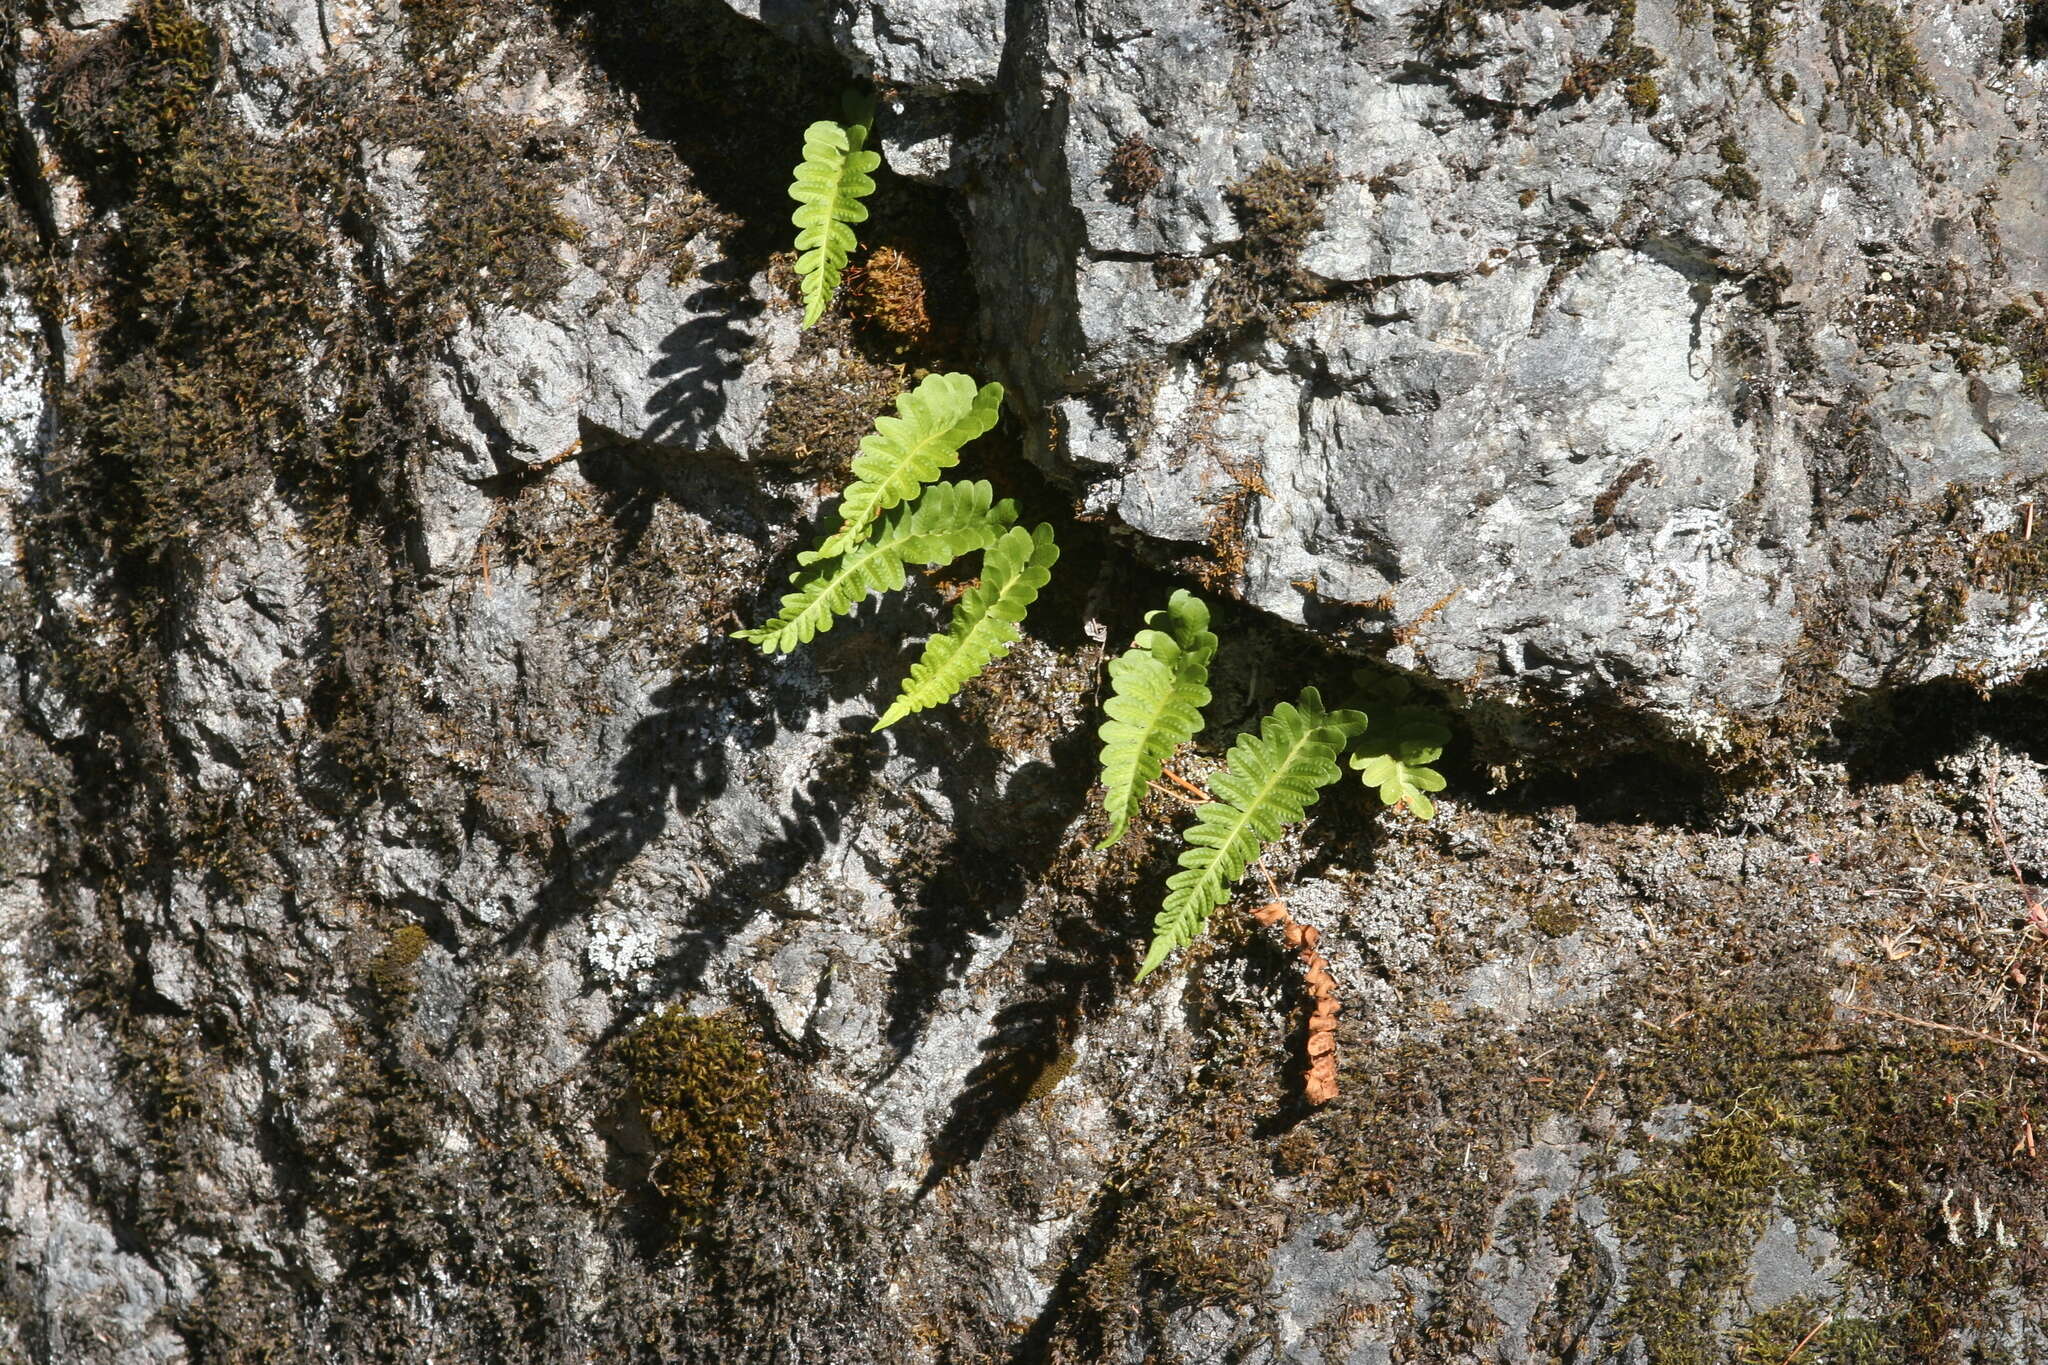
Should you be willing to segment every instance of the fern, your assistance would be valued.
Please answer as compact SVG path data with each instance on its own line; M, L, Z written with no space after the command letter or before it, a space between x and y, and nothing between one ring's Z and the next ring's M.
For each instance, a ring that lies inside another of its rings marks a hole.
M949 701L967 681L1009 650L1018 638L1018 625L1048 579L1059 554L1050 526L1041 524L1032 532L1013 526L984 553L982 580L962 595L946 633L929 640L921 658L914 664L896 700L872 728L878 731L907 715Z
M869 210L860 200L874 191L875 183L869 174L880 166L881 156L865 148L872 112L849 100L849 122L842 124L829 121L814 122L805 132L803 161L796 167L789 193L799 204L791 219L799 230L794 242L799 254L796 266L806 307L802 327L809 328L819 321L839 284L857 240L850 224L866 221Z
M1365 726L1365 716L1352 710L1325 712L1316 688L1304 688L1295 704L1280 703L1262 721L1259 735L1241 734L1228 755L1227 768L1212 775L1208 784L1213 800L1199 808L1184 840L1187 844L1154 927L1154 938L1136 979L1142 981L1175 950L1192 942L1259 852L1302 818L1321 790L1341 776L1336 757Z
M922 486L938 478L941 471L958 463L960 447L990 429L998 418L1003 392L1000 383L977 386L968 374L933 374L898 399L896 415L877 418L875 433L863 439L852 466L856 479L846 490L839 509L843 525L813 553L819 559L842 553L865 537L872 522L888 509L916 498Z
M1436 809L1428 794L1445 789L1445 779L1429 765L1439 759L1450 736L1441 714L1431 707L1403 703L1410 690L1407 680L1399 678L1371 681L1363 673L1356 677L1371 691L1372 726L1347 760L1368 787L1376 788L1385 807L1403 805L1419 819L1432 819Z
M945 482L931 486L917 502L900 505L882 520L872 537L841 556L831 558L811 551L799 555L799 562L810 567L790 576L798 589L784 596L778 615L764 626L734 632L735 637L758 645L764 652L786 653L832 627L835 618L849 614L861 600L876 592L899 591L904 585L906 564L943 565L970 551L987 549L1015 522L1016 508L1009 498L996 503L989 482Z
M1108 665L1112 695L1103 708L1110 718L1100 728L1105 810L1112 824L1099 848L1109 848L1121 839L1149 784L1158 777L1174 750L1197 734L1203 726L1201 712L1211 695L1206 683L1209 664L1217 648L1217 637L1208 631L1209 613L1203 601L1184 590L1175 590L1165 609L1149 613L1131 648Z

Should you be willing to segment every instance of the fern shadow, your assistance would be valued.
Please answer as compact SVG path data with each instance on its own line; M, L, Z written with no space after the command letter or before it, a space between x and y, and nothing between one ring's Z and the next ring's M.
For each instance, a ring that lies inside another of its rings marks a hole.
M998 1011L980 1048L982 1055L951 1104L947 1119L932 1143L932 1159L914 1197L920 1201L957 1171L977 1162L1002 1124L1034 1100L1047 1096L1073 1061L1072 1047L1089 1020L1112 1009L1130 968L1123 935L1096 915L1081 913L1061 920L1056 946L1027 969L1021 996Z
M787 807L749 855L714 878L697 901L697 911L679 945L652 966L651 987L657 998L680 999L701 989L711 963L733 934L761 913L764 904L784 895L793 881L841 841L847 817L870 798L887 760L884 746L871 742L866 721L859 717L842 717L812 776L792 794Z
M757 651L714 629L706 638L682 651L670 681L648 695L649 709L627 732L605 795L590 803L566 833L556 836L552 874L538 893L530 912L504 936L509 947L535 943L601 905L622 872L680 818L687 818L726 793L731 782L734 735L758 749L784 732L808 727L839 690L764 665ZM612 555L618 562L631 559L664 499L681 503L721 528L758 541L768 526L787 519L786 500L750 481L736 467L716 461L677 462L636 443L595 444L579 462L611 527ZM749 564L730 567L750 584ZM704 590L724 592L729 584L708 584Z
M991 933L1000 921L1021 909L1027 892L1066 851L1064 833L1094 777L1086 729L1072 728L1051 745L1050 761L1026 761L1002 781L1002 755L992 745L959 745L943 726L929 725L905 734L904 750L935 776L954 814L951 836L923 865L932 870L901 885L910 947L891 974L885 1008L888 1037L904 1057L945 989L955 984L973 953L975 940Z
M724 416L727 406L726 388L739 377L744 367L744 355L755 339L744 326L762 312L765 305L748 290L742 272L730 262L719 262L702 273L708 283L685 298L685 305L698 315L677 327L660 345L660 356L649 369L649 376L663 382L646 403L647 425L643 434L646 441L672 441L692 439L700 445Z

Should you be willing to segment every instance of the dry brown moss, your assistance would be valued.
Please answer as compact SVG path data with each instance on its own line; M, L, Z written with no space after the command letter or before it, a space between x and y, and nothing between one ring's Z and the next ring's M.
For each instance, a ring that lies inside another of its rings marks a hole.
M1101 174L1111 201L1134 209L1153 193L1164 180L1164 172L1156 152L1141 135L1134 133L1122 140L1112 153Z
M934 324L927 306L925 275L912 253L896 245L877 246L857 267L849 271L845 299L849 311L875 325L901 346L920 347L930 340Z
M1295 167L1270 157L1248 177L1226 188L1225 195L1238 218L1242 235L1209 293L1206 326L1225 337L1257 329L1283 334L1305 314L1305 305L1322 293L1321 282L1300 268L1298 256L1310 237L1324 222L1322 203L1336 183L1334 165L1330 160Z

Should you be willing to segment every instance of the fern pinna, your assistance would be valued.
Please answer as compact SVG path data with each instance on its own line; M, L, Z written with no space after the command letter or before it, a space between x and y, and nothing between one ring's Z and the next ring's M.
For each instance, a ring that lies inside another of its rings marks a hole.
M1429 794L1445 789L1445 778L1430 765L1440 759L1450 736L1442 714L1431 707L1406 702L1411 686L1400 677L1372 681L1361 673L1357 679L1367 688L1373 725L1347 760L1366 785L1377 790L1385 807L1403 806L1422 821L1432 819L1436 810Z
M886 510L918 497L921 489L959 461L959 451L967 442L993 428L999 416L1004 389L997 382L978 386L968 374L932 374L897 400L897 415L878 417L875 432L863 439L852 465L855 481L845 491L840 506L841 526L813 553L817 559L839 554L866 537L870 525Z
M906 582L906 565L941 566L971 551L988 549L1015 522L1016 510L1012 500L995 501L988 481L939 483L928 488L917 501L899 505L883 518L869 538L839 557L808 550L799 555L799 563L808 566L790 577L797 589L783 597L779 613L764 626L735 632L735 637L758 645L764 652L786 653L830 629L837 618L851 613L861 600L874 593L902 590Z
M794 243L799 254L796 267L805 304L802 326L808 329L820 320L840 282L857 240L850 224L866 221L869 212L861 200L876 189L870 174L882 164L880 155L865 148L872 118L871 108L849 99L847 122L818 121L805 130L803 161L796 167L789 193L798 203L791 220L799 230Z
M947 702L972 678L1008 651L1019 637L1018 625L1046 582L1059 553L1050 526L1042 524L1031 531L1012 526L984 555L982 579L960 598L946 633L930 639L894 702L872 728L878 731L907 715Z
M1155 920L1153 940L1136 978L1142 981L1174 951L1192 942L1259 852L1302 818L1321 790L1339 777L1338 755L1366 725L1365 715L1351 710L1325 711L1318 690L1308 686L1294 704L1280 703L1262 720L1259 735L1241 734L1227 757L1227 768L1212 775L1207 783L1212 800L1198 808L1164 904Z
M1149 613L1131 648L1108 665L1112 694L1103 709L1109 718L1100 728L1104 808L1112 824L1098 848L1110 848L1122 838L1150 783L1158 778L1174 751L1197 734L1203 726L1201 710L1211 699L1206 677L1218 640L1208 629L1210 612L1201 600L1185 590L1175 590L1164 609Z

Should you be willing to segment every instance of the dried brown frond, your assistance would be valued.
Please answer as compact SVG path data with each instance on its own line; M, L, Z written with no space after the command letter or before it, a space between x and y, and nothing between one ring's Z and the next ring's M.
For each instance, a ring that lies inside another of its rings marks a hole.
M1319 930L1294 920L1283 901L1275 899L1251 912L1262 925L1281 927L1285 944L1296 952L1304 965L1306 989L1313 1003L1307 1028L1304 1094L1310 1105L1322 1105L1337 1096L1336 1027L1341 1006L1327 959L1318 950Z

